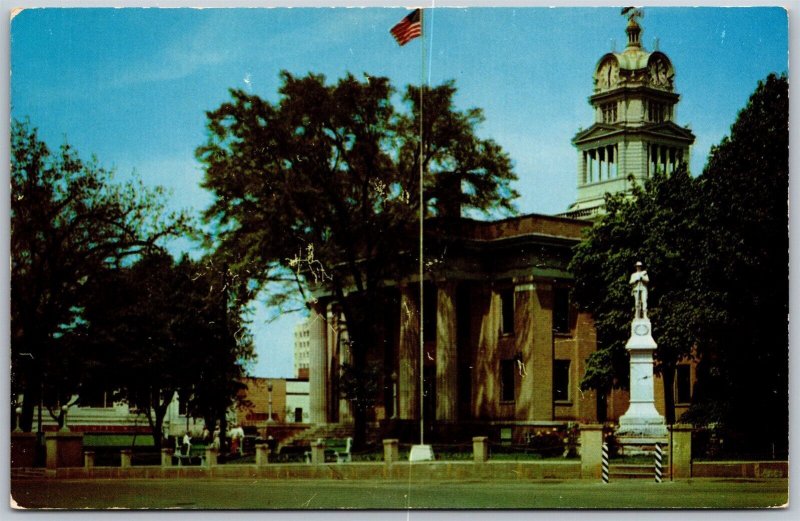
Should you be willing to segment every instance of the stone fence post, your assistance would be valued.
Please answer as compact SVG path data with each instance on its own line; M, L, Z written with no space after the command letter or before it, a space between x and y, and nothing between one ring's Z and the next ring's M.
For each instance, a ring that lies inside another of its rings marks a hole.
M311 464L325 464L325 459L324 455L325 451L325 444L322 439L318 439L317 441L312 444L311 451Z
M121 449L121 468L130 468L132 465L132 449Z
M473 457L475 463L483 463L489 460L489 456L488 437L484 436L472 437L473 443Z
M36 434L29 432L11 432L11 439L10 455L11 463L11 467L33 467L34 465L37 448Z
M391 464L399 461L399 439L383 439L384 457L384 462L387 464Z
M256 466L264 466L269 463L269 459L270 449L268 444L264 443L256 444Z
M95 452L93 451L85 451L84 454L84 465L86 469L90 469L94 467L95 465Z
M692 471L692 438L693 426L685 424L675 424L670 429L671 444L670 445L670 462L672 479L687 479L691 477Z
M52 470L57 468L70 467L80 467L84 465L83 442L83 434L74 432L49 432L45 434L46 458L46 468Z
M580 426L581 452L581 477L585 479L588 478L601 478L603 432L603 425L597 424L585 424Z
M161 448L161 467L172 467L172 460L174 452L174 448Z

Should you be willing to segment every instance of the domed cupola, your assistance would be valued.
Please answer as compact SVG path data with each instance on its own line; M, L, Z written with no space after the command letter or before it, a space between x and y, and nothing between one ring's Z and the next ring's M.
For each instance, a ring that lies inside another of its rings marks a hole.
M629 176L640 181L658 170L672 172L682 161L688 161L690 148L695 138L689 130L676 124L676 107L680 96L674 92L675 71L667 55L659 51L649 52L641 44L642 29L637 20L644 15L639 9L625 8L622 13L628 17L626 29L628 40L627 46L621 53L613 52L603 55L596 64L593 76L593 93L589 100L595 112L595 122L591 127L578 133L572 140L578 151L578 198L566 214L581 217L590 216L601 212L605 194L630 190Z

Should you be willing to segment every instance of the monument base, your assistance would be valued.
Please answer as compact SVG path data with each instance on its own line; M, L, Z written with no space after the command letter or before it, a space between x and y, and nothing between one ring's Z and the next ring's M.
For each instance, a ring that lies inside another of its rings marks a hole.
M625 456L654 455L655 451L655 446L658 442L664 449L668 443L668 436L637 436L621 435L617 434L615 437L617 447L618 455Z
M434 460L433 453L431 445L413 445L410 452L409 457L409 462L432 461Z
M623 437L629 439L641 438L646 439L666 439L668 432L664 417L659 414L651 402L647 403L631 403L628 411L619 420L619 424L615 432L617 438Z

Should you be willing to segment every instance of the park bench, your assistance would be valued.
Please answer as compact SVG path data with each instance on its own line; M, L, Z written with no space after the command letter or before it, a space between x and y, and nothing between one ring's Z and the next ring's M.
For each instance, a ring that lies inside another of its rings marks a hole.
M158 459L158 453L155 448L152 435L143 433L134 434L124 433L93 432L84 434L83 443L83 450L95 452L95 464L99 466L120 465L120 450L128 449L133 450L136 460L145 455Z
M194 461L198 461L201 466L205 463L205 453L207 446L206 444L190 444L188 453L184 453L182 447L175 450L174 456L177 460L179 466L185 463L189 465Z
M306 461L306 454L310 454L307 446L299 445L292 445L281 446L276 455L270 454L270 461L273 461L281 463L294 463Z
M351 462L351 458L352 438L348 437L343 439L338 438L328 439L324 440L325 447L324 451L325 457L325 461L336 461L336 463L340 463ZM311 451L306 451L304 455L306 463L311 463Z

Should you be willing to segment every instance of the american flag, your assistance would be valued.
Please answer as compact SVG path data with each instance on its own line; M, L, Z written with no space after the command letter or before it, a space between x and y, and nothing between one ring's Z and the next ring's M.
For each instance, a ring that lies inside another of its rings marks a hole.
M396 25L390 30L390 32L401 47L414 38L421 36L422 31L421 16L421 9L415 9L412 13L405 17Z

